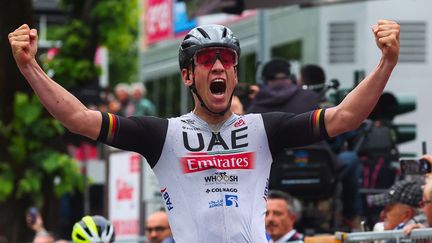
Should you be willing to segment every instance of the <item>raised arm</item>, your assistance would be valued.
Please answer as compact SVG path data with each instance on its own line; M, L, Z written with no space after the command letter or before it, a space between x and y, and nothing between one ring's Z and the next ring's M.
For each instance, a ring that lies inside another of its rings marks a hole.
M376 43L382 53L381 60L373 71L354 89L346 97L340 104L332 108L327 109L325 115L325 123L328 134L331 137L335 136L344 132L356 129L361 123L370 113L378 101L390 76L393 69L397 63L400 45L399 40L400 27L395 21L379 20L377 24L373 26L372 30L375 36Z
M28 25L24 24L13 32L9 34L9 40L16 63L21 72L27 80L47 110L66 127L69 131L94 139L98 137L101 125L101 116L100 112L87 109L79 100L49 77L38 64L35 58L37 50L37 45L38 37L36 29L30 29Z

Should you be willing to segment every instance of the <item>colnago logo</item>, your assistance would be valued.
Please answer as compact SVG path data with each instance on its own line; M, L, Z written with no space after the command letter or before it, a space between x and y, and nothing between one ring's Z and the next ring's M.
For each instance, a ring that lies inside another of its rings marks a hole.
M206 185L217 184L237 184L239 179L237 175L228 175L227 172L215 172L214 175L209 176L205 176L204 178Z
M205 192L208 193L213 192L211 193L218 192L232 192L236 193L238 192L237 188L213 188L211 189L206 189Z
M199 152L197 153L189 153L189 155L180 159L182 169L184 173L190 173L202 171L210 169L230 170L237 169L254 169L254 163L255 153L251 152L240 153L230 154L216 154L212 155L207 153Z

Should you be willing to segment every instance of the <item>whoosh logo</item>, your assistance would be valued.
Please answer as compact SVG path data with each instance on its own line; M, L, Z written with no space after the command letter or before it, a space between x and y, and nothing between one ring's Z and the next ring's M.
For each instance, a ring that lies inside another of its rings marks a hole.
M187 156L180 159L182 169L184 174L202 171L210 169L230 170L233 169L254 169L254 163L255 153L251 152L247 152L245 153L230 154L218 155L209 155L205 153L191 153Z

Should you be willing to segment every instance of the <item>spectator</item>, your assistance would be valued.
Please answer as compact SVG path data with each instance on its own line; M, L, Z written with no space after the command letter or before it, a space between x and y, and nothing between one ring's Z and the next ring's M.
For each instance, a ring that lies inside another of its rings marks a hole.
M281 191L275 190L270 190L267 200L267 208L265 220L266 228L267 232L271 238L270 242L279 243L285 242L294 243L299 243L303 242L303 235L297 232L294 228L295 221L299 219L301 212L301 205L299 201L287 193Z
M287 60L281 59L273 59L264 65L262 72L262 78L264 81L265 86L259 90L247 111L249 113L262 113L272 111L280 111L293 113L297 114L308 111L318 109L320 100L318 95L312 91L307 90L303 90L292 82L290 78L291 74L290 68L290 64Z
M155 107L152 102L148 99L146 98L147 94L147 92L146 88L143 83L139 82L134 84L131 87L131 91L132 101L134 105L134 111L133 115L138 116L154 116L156 115L156 111Z
M430 173L426 175L426 180L425 178L426 183L423 188L423 194L421 202L419 203L419 207L421 207L426 217L426 222L409 225L405 227L404 228L404 234L409 235L413 229L420 228L431 227L432 225L432 177ZM426 155L422 158L428 160L428 162L432 164L432 155Z
M42 217L37 208L35 207L31 207L28 211L26 215L26 222L29 228L33 230L34 231L36 236L40 234L41 235L46 235L47 233L47 231L44 226Z
M320 97L322 102L327 102L327 100L325 96L325 82L326 78L324 70L319 66L317 65L310 64L302 67L300 72L300 76L298 81L299 83L298 85L304 89L311 90L317 93Z
M162 211L157 211L149 216L147 219L145 231L146 236L150 243L165 243L174 242L168 220L168 216L166 212Z
M128 84L124 83L120 83L115 86L114 91L115 96L117 104L116 105L112 104L110 105L110 109L112 110L116 110L116 114L123 116L129 116L133 115L134 109L134 107L130 99L130 88Z
M112 94L108 88L104 88L100 93L100 99L101 101L99 106L99 110L107 112L113 112L111 111L109 106L111 102L115 99L113 94Z
M393 230L402 229L404 226L417 223L414 218L417 214L418 203L422 200L422 192L421 185L415 181L402 180L397 182L384 193L376 195L368 196L367 200L369 204L377 206L384 206L383 215L384 230Z
M32 242L35 243L35 242L40 243L63 243L68 241L61 239L55 240L55 239L54 235L46 230L43 223L43 219L41 215L35 207L31 207L29 211L26 216L26 222L29 228L30 228L35 232L35 236Z

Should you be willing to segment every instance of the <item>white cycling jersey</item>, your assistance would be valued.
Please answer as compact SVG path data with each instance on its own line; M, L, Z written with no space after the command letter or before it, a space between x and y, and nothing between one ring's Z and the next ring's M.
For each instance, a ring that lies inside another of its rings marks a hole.
M103 123L99 140L120 148L136 151L146 157L158 178L174 238L177 243L188 243L257 242L262 243L267 242L265 231L265 219L266 203L272 155L286 146L299 146L321 140L327 136L323 124L323 110L317 110L297 116L285 113L252 114L241 116L233 115L216 130L192 113L175 118L163 119L144 117L123 118L107 113L103 113Z

